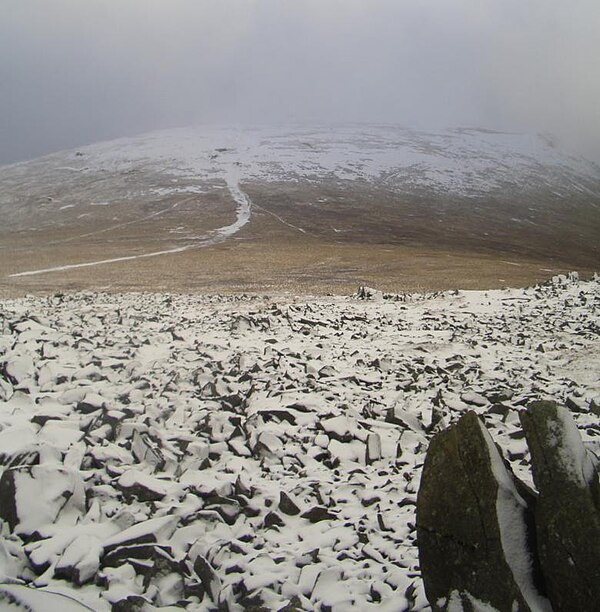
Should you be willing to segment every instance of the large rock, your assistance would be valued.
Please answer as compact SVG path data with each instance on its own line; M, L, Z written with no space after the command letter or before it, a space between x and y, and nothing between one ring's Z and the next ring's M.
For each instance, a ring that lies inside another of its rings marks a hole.
M531 515L535 497L509 471L483 424L474 412L468 412L453 426L441 432L432 439L425 461L417 502L417 526L420 563L426 594L433 610L473 609L473 602L483 602L499 610L548 610L548 603L540 596L534 583Z
M33 425L28 423L11 426L5 426L0 433L0 465L7 467L33 465L39 462L39 448L38 429Z
M535 402L528 406L527 410L521 413L521 419L531 454L534 481L539 492L539 496L535 511L535 518L540 559L542 570L548 586L549 597L554 610L586 610L597 609L600 604L600 483L592 462L585 449L576 426L568 410L551 402Z
M30 467L12 468L5 470L0 478L0 518L7 522L11 531L28 536L47 526L55 526L59 523L65 525L75 525L85 510L85 492L83 479L78 472L52 465L37 465Z

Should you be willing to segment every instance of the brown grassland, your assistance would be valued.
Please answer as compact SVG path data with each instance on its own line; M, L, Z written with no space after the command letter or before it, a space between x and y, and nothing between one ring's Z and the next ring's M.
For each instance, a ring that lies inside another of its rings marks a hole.
M236 204L225 189L195 197L169 196L147 208L142 201L111 206L111 220L102 217L102 210L94 210L94 217L64 216L59 223L38 224L35 229L10 227L0 231L0 297L87 289L113 291L155 291L217 293L303 294L351 293L361 284L392 292L432 291L457 288L487 289L534 284L562 271L577 270L585 276L597 271L600 258L597 238L600 234L600 213L574 202L554 202L551 198L537 207L509 197L482 202L414 194L407 198L368 185L336 183L251 183L241 185L253 202L252 220L239 233L216 245L196 248L194 238L233 222ZM188 245L192 247L184 252L28 276L9 276L16 273L148 253ZM152 211L165 211L151 218Z

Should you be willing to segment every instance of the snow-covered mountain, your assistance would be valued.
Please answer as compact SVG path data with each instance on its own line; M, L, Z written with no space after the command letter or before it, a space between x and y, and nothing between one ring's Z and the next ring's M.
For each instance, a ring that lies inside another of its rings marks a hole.
M275 230L281 244L313 238L324 243L389 244L427 250L445 248L448 252L498 254L500 260L525 258L544 268L594 270L599 256L596 236L600 230L600 166L563 152L547 137L469 129L423 132L392 126L353 126L330 128L187 128L168 130L88 146L0 168L1 247L20 253L25 243L32 253L7 269L5 276L38 274L185 252L220 244L238 236L263 243L268 251ZM39 245L50 248L37 258L52 262L44 267L32 260ZM87 259L80 256L92 242L95 250Z
M20 176L49 180L54 176L113 174L150 170L182 179L209 180L223 178L231 174L243 180L288 181L314 181L327 178L373 182L395 191L428 190L472 197L509 189L521 190L546 189L558 194L579 193L600 198L600 166L561 151L550 137L472 129L456 129L437 132L425 132L385 125L375 126L354 125L334 128L184 128L160 131L83 147L75 151L62 152L31 161L0 168L0 174L7 187L17 184ZM173 185L162 192L195 192L192 185Z

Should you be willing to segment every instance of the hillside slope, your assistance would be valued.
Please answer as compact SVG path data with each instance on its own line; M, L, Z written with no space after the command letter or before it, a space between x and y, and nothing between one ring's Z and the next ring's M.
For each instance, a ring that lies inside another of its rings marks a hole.
M600 259L597 237L600 233L600 167L564 153L545 137L467 129L428 133L388 126L349 126L336 128L196 128L169 130L98 144L0 168L0 213L3 219L0 246L11 252L10 262L3 260L0 270L5 286L35 289L58 283L75 287L119 284L126 275L146 279L144 287L186 288L184 281L195 268L208 271L205 279L191 279L203 287L222 281L215 289L266 287L294 288L281 280L281 276L303 285L297 270L281 271L270 260L298 262L298 270L312 270L319 291L329 285L342 289L359 282L387 280L389 289L412 288L418 270L432 266L440 274L445 268L454 285L474 286L467 269L481 270L480 286L501 286L515 276L509 265L526 267L514 282L530 281L568 267L592 272ZM326 273L306 257L306 252L318 253ZM266 261L264 278L256 278L261 261ZM171 255L169 262L156 263L156 258ZM423 266L414 261L418 255L427 258ZM253 263L243 270L243 260ZM47 273L59 271L48 281Z

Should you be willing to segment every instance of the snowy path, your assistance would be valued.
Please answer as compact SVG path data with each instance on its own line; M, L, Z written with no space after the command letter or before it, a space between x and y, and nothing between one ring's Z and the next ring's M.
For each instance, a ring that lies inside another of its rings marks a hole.
M53 245L64 244L75 241L80 239L105 233L128 226L135 225L145 222L162 215L173 210L181 205L186 203L194 198L190 197L175 203L173 205L163 209L141 218L130 221L120 223L98 230L77 235L66 239L49 241L44 244L49 245ZM13 251L26 251L31 252L32 248L29 246L13 249ZM0 248L8 248L4 246L0 246Z
M125 227L142 223L162 215L173 210L179 206L193 199L192 197L189 197L168 207L141 218L130 221L120 223L98 230L82 234L62 240L49 242L48 244L60 244L84 238L101 234Z
M265 213L270 215L275 218L283 224L302 233L307 234L306 230L290 223L285 220L280 216L275 213L257 205L255 205L255 208Z
M239 177L230 174L226 179L227 186L233 198L238 204L235 223L210 231L204 236L198 237L193 243L180 247L140 254L106 259L34 270L10 274L9 278L32 276L48 273L128 261L184 252L190 250L215 245L229 238L238 232L249 222L251 217L252 203L248 196L243 192L239 185ZM150 216L155 216L160 213L156 213ZM160 211L161 215L166 211ZM83 236L91 235L91 233ZM147 220L149 217L142 220Z

